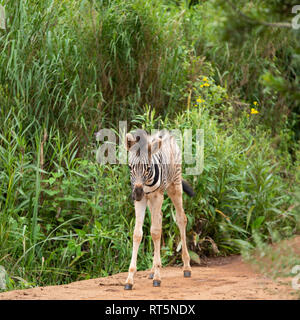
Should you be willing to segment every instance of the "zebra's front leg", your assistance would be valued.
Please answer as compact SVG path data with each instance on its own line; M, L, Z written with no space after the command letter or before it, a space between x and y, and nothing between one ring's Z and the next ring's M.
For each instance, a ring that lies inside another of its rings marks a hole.
M161 282L160 271L161 267L160 248L161 239L162 225L162 215L161 210L163 199L163 195L158 192L149 197L149 207L151 214L151 234L154 245L154 249L153 266L149 277L153 279L153 286L159 287Z
M149 279L153 280L154 276L154 268L155 270L154 263L154 259L153 257L153 262L151 270L149 274L148 279ZM161 211L161 215L162 217L162 213Z
M136 264L138 251L139 247L143 234L143 228L142 230L145 215L145 211L147 203L145 197L140 201L135 201L135 214L136 218L134 231L133 238L133 245L131 263L130 262L129 272L125 285L124 289L127 290L131 290L133 285L133 281L134 275L136 272Z

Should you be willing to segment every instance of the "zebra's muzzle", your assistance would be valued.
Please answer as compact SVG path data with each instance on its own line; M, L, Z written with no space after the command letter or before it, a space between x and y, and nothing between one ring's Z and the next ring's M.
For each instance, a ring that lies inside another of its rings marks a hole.
M139 201L143 198L144 194L143 187L135 187L133 190L133 191L132 195L134 200Z

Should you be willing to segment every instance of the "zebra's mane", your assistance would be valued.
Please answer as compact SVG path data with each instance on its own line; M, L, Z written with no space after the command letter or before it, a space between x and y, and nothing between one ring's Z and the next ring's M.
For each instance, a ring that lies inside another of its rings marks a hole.
M132 132L132 136L138 141L138 144L133 145L130 151L129 162L132 164L149 164L149 154L148 145L156 140L161 139L162 143L165 143L171 136L169 132L165 129L158 131L151 135L144 130L138 129L136 131ZM156 153L151 155L151 163L159 163L159 159L161 154L161 149Z

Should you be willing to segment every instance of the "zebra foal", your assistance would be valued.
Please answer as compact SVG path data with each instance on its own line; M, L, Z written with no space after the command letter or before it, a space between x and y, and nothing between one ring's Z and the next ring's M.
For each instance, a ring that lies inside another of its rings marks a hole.
M162 227L162 215L161 210L165 190L171 199L176 209L176 222L179 228L182 242L182 253L184 277L191 277L190 259L186 243L186 226L187 220L182 203L182 191L184 191L190 196L194 195L192 188L182 179L181 168L181 152L176 142L175 138L166 131L161 131L154 135L150 136L144 131L139 129L132 133L127 134L125 140L125 146L129 153L128 158L132 191L132 197L134 201L136 219L133 237L133 245L132 256L127 279L125 285L125 290L131 290L133 285L133 280L136 269L136 264L138 249L142 238L143 232L142 228L144 220L147 204L151 214L151 234L154 245L154 253L152 270L148 278L153 279L153 286L159 287L161 282L160 271L161 265L160 250L160 246Z

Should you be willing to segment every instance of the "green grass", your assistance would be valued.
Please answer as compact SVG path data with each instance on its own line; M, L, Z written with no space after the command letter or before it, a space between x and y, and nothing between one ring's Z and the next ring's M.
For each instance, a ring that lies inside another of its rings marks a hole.
M134 218L134 210L130 195L129 171L126 165L98 165L94 154L98 146L94 133L104 127L118 129L118 120L127 120L129 128L204 129L204 170L200 176L184 176L194 187L197 195L192 199L184 197L184 205L188 219L188 246L194 257L238 253L246 246L257 246L256 233L265 243L274 242L279 237L286 238L300 231L297 193L299 184L299 144L295 127L297 122L296 95L284 94L280 87L274 90L274 80L271 76L263 81L256 81L269 72L286 80L292 87L298 80L297 59L294 34L279 32L272 36L273 52L269 53L268 31L252 30L240 48L225 40L227 11L210 0L189 9L185 1L176 4L171 1L33 1L0 1L6 7L7 31L0 30L0 262L7 272L7 289L63 283L126 271L130 263ZM164 200L163 213L162 264L180 263L180 236L175 221L175 212L170 200ZM147 212L144 228L144 236L139 252L138 269L151 267L153 246L150 234L150 216ZM255 100L260 114L250 115Z
M265 243L258 233L254 234L255 243L255 247L250 248L243 247L242 254L244 260L251 264L254 269L268 277L275 280L279 280L289 287L294 289L291 293L291 297L298 299L300 299L300 294L299 289L293 288L293 285L298 285L298 272L300 263L298 242L293 238L288 240L284 240L277 235L277 237L272 246Z

